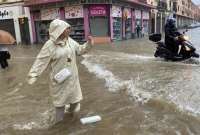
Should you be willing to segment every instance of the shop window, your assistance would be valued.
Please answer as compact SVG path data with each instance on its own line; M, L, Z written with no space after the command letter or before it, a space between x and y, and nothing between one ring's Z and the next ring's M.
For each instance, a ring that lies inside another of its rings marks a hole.
M42 43L46 42L49 38L49 31L48 33L49 26L51 21L50 20L46 21L36 21L35 25L36 23L36 29L37 41L38 43Z
M86 41L85 39L84 24L84 18L74 18L72 19L67 19L67 22L71 25L72 29L71 30L70 37L74 39L75 40L80 43L84 43Z
M122 18L120 17L113 17L113 40L121 40L122 38Z

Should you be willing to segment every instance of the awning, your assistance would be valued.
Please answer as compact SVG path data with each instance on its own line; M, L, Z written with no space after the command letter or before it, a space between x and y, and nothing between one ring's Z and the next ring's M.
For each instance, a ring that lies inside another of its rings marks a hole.
M62 2L65 0L25 0L24 2L24 6L30 6L37 5L51 3L58 2Z
M148 8L155 9L156 7L152 5L141 2L140 2L136 0L125 0L128 2L141 6Z

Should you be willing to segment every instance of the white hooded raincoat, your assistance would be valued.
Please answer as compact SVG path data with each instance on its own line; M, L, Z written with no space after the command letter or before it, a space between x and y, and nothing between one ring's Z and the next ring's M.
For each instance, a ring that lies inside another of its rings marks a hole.
M67 23L61 20L55 19L50 25L49 31L50 39L45 43L37 57L28 75L29 77L37 79L36 78L50 65L50 77L51 81L50 86L50 95L51 95L53 99L53 103L55 107L61 107L67 104L79 102L82 98L82 94L80 86L78 72L76 62L76 54L80 55L84 53L91 48L91 44L85 43L84 45L80 45L75 41L69 37L67 38L69 39L61 40L60 41L59 36L63 33L66 28L70 27L71 26ZM72 75L62 83L58 83L54 80L54 76L61 70L66 67L66 68L70 69Z

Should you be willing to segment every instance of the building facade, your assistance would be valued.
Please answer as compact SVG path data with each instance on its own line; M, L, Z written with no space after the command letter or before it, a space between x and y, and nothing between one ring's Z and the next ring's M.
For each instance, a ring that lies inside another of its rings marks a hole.
M200 11L199 7L192 2L192 0L174 0L173 3L173 10L176 14L177 20L177 25L180 29L181 28L188 26L197 21L198 21L200 13L199 11Z
M140 30L144 33L149 33L149 27L150 19L149 21L150 10L152 7L145 2L138 0L117 0L119 1L111 0L67 0L69 1L61 0L48 0L50 1L42 0L25 0L25 6L30 8L31 21L33 40L37 43L41 43L45 42L48 38L48 30L50 22L54 19L58 18L66 21L71 24L72 28L71 37L79 42L83 42L87 40L88 35L91 35L95 37L106 37L114 41L118 40L134 38L136 34L136 25L139 25L142 29Z
M1 0L0 3L0 29L3 30L7 31L12 34L13 37L15 37L17 43L28 44L33 42L31 33L30 24L31 24L30 19L30 15L29 8L25 7L24 6L24 2L20 0L16 1L17 0Z
M177 26L178 28L182 28L188 26L193 23L199 21L200 11L199 7L193 3L192 2L191 0L147 0L147 3L152 5L156 7L156 9L152 9L151 12L151 33L160 33L164 32L164 27L166 20L170 14L175 14L176 16L177 22Z
M193 19L194 17L194 22L200 22L200 6L196 5L193 3L192 4L192 9L191 7L192 11L191 9L192 15Z

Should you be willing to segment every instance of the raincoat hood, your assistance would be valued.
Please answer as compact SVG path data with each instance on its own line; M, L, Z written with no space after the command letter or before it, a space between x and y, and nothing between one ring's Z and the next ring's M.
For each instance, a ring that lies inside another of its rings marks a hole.
M49 31L50 40L54 41L55 43L59 37L64 31L65 29L71 27L70 24L69 24L64 21L57 19L53 20L50 24Z

